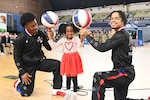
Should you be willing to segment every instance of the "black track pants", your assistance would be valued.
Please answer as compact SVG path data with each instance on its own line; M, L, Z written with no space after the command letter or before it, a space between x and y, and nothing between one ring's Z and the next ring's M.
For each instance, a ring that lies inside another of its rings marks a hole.
M94 74L93 81L92 96L92 100L104 100L105 94L105 88L114 88L114 95L115 100L126 100L126 98L128 91L128 87L130 83L134 80L135 75L134 68L132 67L129 67L125 68L121 68L116 70L104 72L97 72Z
M17 89L18 93L19 91L21 95L24 96L30 96L33 91L34 87L35 75L37 70L47 72L53 72L54 77L53 80L53 88L56 89L61 89L62 85L62 76L60 74L60 61L52 59L45 59L37 65L29 67L26 68L28 69L26 69L28 73L33 77L31 77L32 83L31 81L30 85L26 85L22 84L23 83L18 84ZM19 76L21 80L21 76L19 74Z

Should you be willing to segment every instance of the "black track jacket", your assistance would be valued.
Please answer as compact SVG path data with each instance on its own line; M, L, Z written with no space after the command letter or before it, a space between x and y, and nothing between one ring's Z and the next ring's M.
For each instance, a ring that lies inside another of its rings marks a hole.
M97 41L96 41L90 36L89 35L86 37L90 44L97 50L101 52L104 52L109 50L112 49L112 59L114 66L113 70L114 69L118 69L119 68L132 66L132 46L131 37L127 31L123 29L119 30L121 31L116 32L112 38L107 40L105 43L101 43Z
M29 36L26 32L18 34L17 38L14 41L14 57L15 63L18 69L20 74L22 75L22 74L26 73L26 69L29 67L37 64L40 63L41 60L45 58L44 54L41 48L43 44L43 46L48 50L51 50L51 48L47 41L48 41L47 37L46 36L43 32L39 31L33 36Z

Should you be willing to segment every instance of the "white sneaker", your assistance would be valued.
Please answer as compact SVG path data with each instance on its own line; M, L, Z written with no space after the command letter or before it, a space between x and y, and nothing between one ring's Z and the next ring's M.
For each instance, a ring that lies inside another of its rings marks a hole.
M2 51L0 55L4 56L5 55Z

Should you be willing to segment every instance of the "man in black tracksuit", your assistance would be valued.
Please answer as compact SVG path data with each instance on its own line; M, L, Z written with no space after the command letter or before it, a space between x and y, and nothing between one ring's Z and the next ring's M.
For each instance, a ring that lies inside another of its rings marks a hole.
M23 96L30 96L33 91L36 71L37 70L48 72L53 72L54 77L53 80L53 88L54 90L58 90L61 89L62 85L62 78L60 75L60 61L52 59L46 59L43 52L41 48L43 44L43 46L48 50L51 50L51 48L47 41L49 41L48 40L45 34L40 31L38 31L37 27L37 23L35 17L35 15L31 13L24 13L21 18L20 22L23 27L25 28L25 32L23 32L19 34L18 35L14 42L14 57L15 63L19 71L19 79L15 81L14 86L16 86L16 90Z
M131 37L128 33L124 28L125 25L127 20L124 13L121 11L113 11L110 15L110 24L111 28L115 29L116 32L111 39L108 39L105 43L101 43L97 41L94 40L92 36L92 33L86 29L84 29L80 30L80 32L81 36L86 37L90 44L97 50L101 52L104 52L112 49L112 56L113 66L114 66L112 71L101 72L97 72L94 74L93 81L92 96L92 100L104 100L105 92L105 88L114 88L114 96L115 100L126 100L126 97L128 92L128 88L130 84L134 79L135 76L134 67L132 64L132 42ZM111 98L109 99L111 100Z

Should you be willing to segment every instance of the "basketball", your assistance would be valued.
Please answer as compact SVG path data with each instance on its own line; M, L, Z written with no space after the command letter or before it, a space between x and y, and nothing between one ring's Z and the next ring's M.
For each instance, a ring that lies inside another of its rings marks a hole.
M82 28L86 28L87 27L91 24L92 20L91 14L85 9L80 9L76 11L75 11L72 17L72 21L75 26L80 29Z
M56 13L55 13L51 11L46 11L46 12L42 14L41 18L41 22L45 27L49 28L53 28L58 24L59 20L59 19Z

